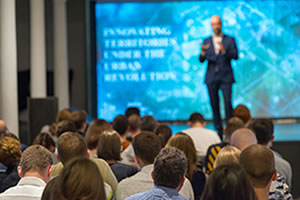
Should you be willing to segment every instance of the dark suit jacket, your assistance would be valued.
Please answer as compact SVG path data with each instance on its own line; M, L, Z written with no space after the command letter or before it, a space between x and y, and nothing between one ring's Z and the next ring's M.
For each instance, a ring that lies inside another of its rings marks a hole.
M213 41L212 37L205 39L203 43L206 44L210 44L210 48L206 51L204 56L199 55L199 59L201 63L205 61L206 60L208 60L208 65L205 78L205 84L209 84L213 83L217 81L221 81L223 83L234 83L233 71L231 65L231 59L238 59L238 53L236 44L234 38L224 35L223 34L223 38L222 42L226 51L225 55L220 52L217 56L215 53L213 45Z

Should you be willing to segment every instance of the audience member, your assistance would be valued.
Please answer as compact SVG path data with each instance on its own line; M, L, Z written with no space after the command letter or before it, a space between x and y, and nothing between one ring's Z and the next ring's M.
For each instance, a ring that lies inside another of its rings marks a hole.
M75 125L77 130L76 132L83 136L85 136L85 132L87 127L86 119L87 121L87 116L85 111L74 111L73 113L72 111L71 117L71 121L73 121Z
M25 200L23 199L30 200L37 200L41 198L44 188L50 179L50 173L52 165L52 161L51 152L43 146L39 145L32 145L23 152L18 170L19 175L21 178L17 185L6 190L4 193L0 194L0 200Z
M222 148L228 145L229 145L231 136L236 130L244 127L245 125L245 124L240 118L236 117L233 117L227 121L226 128L224 129L223 130L225 134L225 139L220 143L212 145L208 148L207 153L205 157L205 163L206 173L209 174L211 173L213 169L214 163L218 154Z
M54 153L55 151L56 145L54 141L51 136L47 133L43 132L45 133L39 133L35 138L32 144L35 145L41 145L48 149L50 152Z
M98 157L104 159L110 166L112 170L118 181L119 182L125 178L129 177L135 174L138 171L133 166L127 165L119 162L121 159L120 154L121 144L121 140L119 134L115 131L105 131L100 135L97 149L97 153Z
M242 151L249 146L254 145L252 144L257 144L257 140L255 135L250 129L246 128L242 128L237 130L232 134L230 141L230 143L233 147L234 146Z
M231 165L225 165L218 167L212 171L211 175L209 176L208 181L205 187L201 200L257 200L257 198L253 188L249 179L245 171L237 164L233 164Z
M169 147L162 149L155 159L154 164L152 175L154 182L154 187L149 190L145 192L139 193L127 198L127 200L139 200L143 199L152 200L158 199L179 200L186 200L186 198L180 195L178 192L181 188L184 182L187 165L187 160L183 152L176 148L172 147Z
M239 163L239 159L241 151L237 148L233 146L227 146L223 148L222 148L217 157L214 163L214 168L216 168L223 165L228 165L236 163L238 164Z
M138 164L141 168L141 171L132 176L121 181L118 186L116 194L116 200L123 200L128 197L134 194L146 191L150 189L154 186L153 184L153 180L151 176L151 172L153 171L153 165L154 159L157 155L161 149L161 145L159 137L153 133L147 131L143 131L134 138L132 145L134 149L135 156ZM192 187L189 181L185 179L184 185L183 186L179 193L184 196L188 199L194 199L193 190L192 192Z
M123 151L129 146L131 142L127 140L127 133L126 135L128 128L128 119L123 115L117 115L114 119L112 125L113 129L118 132L121 138L122 146L122 151Z
M128 140L132 141L133 138L140 133L141 130L140 129L141 117L140 116L136 114L132 114L132 116L131 114L129 118L128 116L128 129L127 134Z
M240 104L235 108L234 108L233 112L233 116L236 117L237 117L244 121L245 124L249 123L251 120L251 115L250 110L244 105Z
M205 174L201 171L199 165L197 168L197 158L196 149L194 145L193 141L190 136L182 132L179 132L171 137L166 146L169 147L175 147L183 151L184 152L188 162L187 173L186 171L186 176L191 182L193 188L194 196L196 200L199 200L204 188L206 180L206 178Z
M204 163L204 159L207 152L209 146L215 144L220 143L221 141L217 133L211 130L205 128L206 124L204 117L199 113L192 113L188 121L188 123L191 128L181 131L189 135L192 139L195 145L197 151L197 155L199 160L202 163Z
M76 132L77 130L77 129L74 122L70 120L63 120L59 122L58 121L56 128L56 133L57 139L61 135L66 132Z
M52 171L51 176L58 176L68 161L69 161L74 158L79 157L89 157L87 150L87 146L83 138L83 137L76 133L70 132L66 132L59 137L57 143L58 154L58 158L61 162L57 164L54 166ZM108 164L102 159L96 158L92 158L91 160L96 164L103 178L104 182L105 182L110 185L113 192L115 192L118 182Z
M79 157L67 163L60 175L52 181L50 181L49 187L47 186L42 196L42 200L78 200L106 200L106 193L104 189L104 184L103 179L95 163L86 158Z
M172 135L172 131L170 127L167 125L159 125L155 131L155 134L158 135L161 141L162 147L164 147L167 143L169 139Z
M136 107L128 107L125 112L125 116L128 118L132 115L134 114L140 116L140 110Z
M249 128L255 132L258 143L264 145L269 148L271 147L274 139L274 125L271 119L257 119L250 123ZM273 150L271 151L273 152L275 159L275 166L278 173L282 176L283 176L286 181L286 182L291 188L292 180L292 169L290 163L283 158L282 157L279 153Z
M259 200L269 200L269 193L271 182L276 180L276 171L275 167L274 156L272 152L266 147L262 145L257 144L248 147L241 152L240 159L240 163L247 173L251 181L257 196Z
M87 143L90 156L91 157L97 157L97 146L100 135L106 130L111 131L113 130L111 124L106 121L102 119L97 119L92 121L88 128L85 136L85 140Z
M6 168L5 172L1 172L0 175L0 193L4 192L6 190L11 187L16 185L20 179L19 175L18 177L17 167L20 161L21 155L21 146L20 142L16 138L7 136L3 136L5 137L0 138L0 161Z
M157 121L154 117L149 115L145 115L145 116L141 118L140 125L140 130L143 131L147 131L154 132L157 126L158 126L158 122Z
M6 123L2 120L0 120L0 136L1 138L2 134L6 133L8 131Z

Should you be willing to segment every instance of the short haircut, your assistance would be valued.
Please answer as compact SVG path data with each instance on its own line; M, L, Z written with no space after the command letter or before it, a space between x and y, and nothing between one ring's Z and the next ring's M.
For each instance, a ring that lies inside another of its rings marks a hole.
M64 120L70 120L71 118L72 111L68 108L65 108L61 110L57 113L56 120L57 123Z
M268 142L272 139L274 131L274 125L272 121L273 120L267 119L257 119L253 121L252 121L248 127L250 129L256 134L256 139L257 137L258 144L262 144L264 145L268 144Z
M58 154L62 163L64 164L68 162L70 160L76 157L84 157L86 154L87 150L87 146L82 136L81 137L78 133L70 132L66 132L63 134L58 138L57 145Z
M172 131L170 127L167 125L159 125L155 131L155 134L158 135L161 141L162 147L164 147L165 146L172 135Z
M226 128L225 130L225 134L230 137L233 133L234 132L238 129L246 127L245 126L245 124L243 120L237 117L234 117L230 118L227 122Z
M9 136L5 136L1 138L0 139L0 162L7 167L12 166L19 164L21 156L21 145L18 139Z
M128 107L125 112L125 115L128 119L131 115L135 114L139 116L140 116L140 110L136 107Z
M134 137L134 138L132 143L135 155L136 155L146 164L151 164L154 162L154 158L156 157L159 152L161 148L161 143L159 137L152 132L146 131L142 131L141 133Z
M77 130L77 129L74 122L70 120L63 120L59 122L56 127L56 136L58 137L64 133L69 131L70 132L76 132Z
M204 190L201 197L201 200L256 200L256 194L246 173L238 164L233 164L231 165L223 165L213 170L209 177Z
M128 127L129 127L131 131L135 131L139 129L140 128L140 124L141 118L139 115L133 114L132 116L131 114L128 118Z
M53 164L52 157L52 155L50 151L44 147L40 145L33 145L29 147L23 152L20 163L20 165L22 168L22 176L28 172L34 172L43 173L43 171L47 169L48 166Z
M223 165L227 165L236 163L237 164L239 163L239 159L241 151L237 148L233 146L226 146L221 149L221 150L218 154L214 163L214 168L216 168Z
M74 123L77 129L77 130L81 129L84 123L86 122L87 116L85 111L74 111L73 113L72 111L71 119Z
M191 114L188 120L189 122L193 124L198 122L203 123L205 122L205 119L202 114L198 113L199 112L195 112Z
M248 123L251 119L251 115L250 110L244 105L240 104L235 108L234 108L233 112L233 116L236 117L238 117L244 121L244 123Z
M141 118L140 127L141 131L149 131L154 132L158 124L156 119L152 116L148 115L145 115L145 116Z
M250 129L246 128L243 128L236 130L232 135L230 139L230 143L231 145L236 147L242 151L242 150L251 145L256 144L257 144L257 140L255 135Z
M97 148L97 156L105 160L113 160L117 161L121 160L120 154L121 152L121 139L119 135L116 131L105 131L100 135Z
M107 130L109 131L113 130L111 124L106 121L102 119L97 119L92 121L87 130L85 135L85 139L87 143L88 147L88 149L92 150L97 148L98 141L100 136L103 132L103 131Z
M116 131L122 136L126 133L128 126L128 119L123 115L118 115L113 119L112 126L115 131Z
M39 133L35 138L32 144L35 145L41 145L45 147L49 150L52 148L50 147L56 147L56 145L54 141L51 136L47 133L43 132L44 133Z
M158 186L163 186L172 188L176 188L180 183L182 179L185 175L187 167L187 159L184 153L180 150L174 147L167 147L162 149L156 157L154 163L154 184Z
M252 181L253 186L257 188L264 188L270 181L275 171L275 165L274 156L271 150L266 147L266 146L258 144L250 146L249 147L242 151L241 155L240 156L240 163L241 165L245 170L249 176L251 181Z

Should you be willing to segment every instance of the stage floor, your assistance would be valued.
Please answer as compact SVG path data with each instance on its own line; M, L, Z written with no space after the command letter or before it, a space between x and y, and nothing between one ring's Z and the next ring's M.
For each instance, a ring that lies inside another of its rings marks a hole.
M273 140L278 141L300 141L300 123L275 123L274 131L275 139ZM174 134L181 131L186 129L189 128L188 125L181 124L175 125L171 124L173 125L168 124L172 130L173 134ZM206 128L214 130L213 124L210 122L208 122Z

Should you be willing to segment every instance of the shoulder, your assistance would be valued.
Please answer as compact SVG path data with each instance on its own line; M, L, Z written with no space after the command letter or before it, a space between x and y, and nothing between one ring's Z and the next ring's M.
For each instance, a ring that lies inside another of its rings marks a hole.
M235 43L235 41L234 37L224 34L223 39L223 40L230 41L234 41Z

